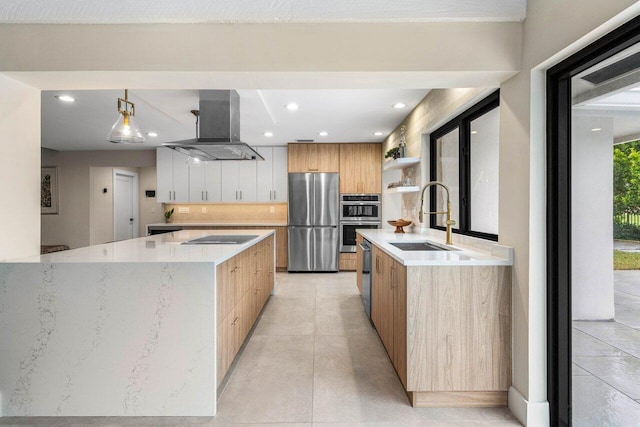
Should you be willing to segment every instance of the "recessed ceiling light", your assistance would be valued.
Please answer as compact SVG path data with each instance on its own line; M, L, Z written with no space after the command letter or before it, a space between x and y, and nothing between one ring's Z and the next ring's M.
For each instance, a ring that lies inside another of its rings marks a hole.
M273 133L269 131L265 131L267 132L264 132L264 136L267 137L272 137L273 135Z
M379 131L376 132L375 131L373 135L376 136L382 136L384 135L383 132Z
M66 102L73 102L77 101L72 97L68 95L57 95L55 96L58 100Z
M159 135L155 132L149 132L146 134L150 137L156 137Z
M470 132L472 133L470 134L476 134L479 132L475 130L474 130Z
M393 104L393 108L400 109L405 108L406 106L406 104L400 102Z
M593 132L597 132L602 130L602 128L592 128L591 131Z
M290 103L286 105L286 108L291 111L295 111L299 109L299 105L295 103Z
M328 132L326 131L321 131L317 134L320 136L324 137L328 136Z

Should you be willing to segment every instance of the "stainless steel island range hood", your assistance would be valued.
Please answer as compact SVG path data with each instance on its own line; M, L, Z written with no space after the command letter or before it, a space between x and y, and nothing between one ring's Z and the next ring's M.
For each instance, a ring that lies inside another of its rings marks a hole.
M199 110L191 111L196 117L196 139L165 143L163 146L173 149L189 156L198 161L219 160L265 160L262 156L248 145L240 140L240 115L239 94L234 90L200 90L199 95Z

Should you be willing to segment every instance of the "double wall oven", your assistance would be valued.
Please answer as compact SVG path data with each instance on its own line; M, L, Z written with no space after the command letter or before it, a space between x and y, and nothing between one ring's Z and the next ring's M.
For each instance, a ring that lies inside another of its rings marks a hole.
M381 209L380 194L340 194L340 252L356 252L356 229L376 229L381 228Z

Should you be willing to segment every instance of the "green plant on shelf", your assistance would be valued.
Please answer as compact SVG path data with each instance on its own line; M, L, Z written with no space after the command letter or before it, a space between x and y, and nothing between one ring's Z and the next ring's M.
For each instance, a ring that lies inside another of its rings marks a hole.
M399 157L400 153L400 151L399 147L395 147L388 150L385 155L385 159L387 158L391 158L396 159Z
M168 221L171 220L171 216L172 216L174 212L174 208L171 209L164 212L165 219Z

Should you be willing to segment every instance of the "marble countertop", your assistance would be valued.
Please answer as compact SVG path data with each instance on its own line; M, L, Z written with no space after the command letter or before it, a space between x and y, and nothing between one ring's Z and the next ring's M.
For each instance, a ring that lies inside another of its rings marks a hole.
M395 234L392 230L384 229L371 230L363 229L358 231L362 236L396 260L406 266L426 266L435 265L450 266L455 265L462 266L485 265L513 265L513 248L494 243L488 243L485 250L456 243L450 247L458 250L444 251L404 251L391 245L390 242L430 242L442 246L446 246L442 238L416 233Z
M159 223L147 224L147 227L152 226L156 227L169 226L182 226L186 227L207 226L225 226L223 227L232 226L263 226L267 227L276 226L288 226L287 221L247 221L243 222L181 222L163 223Z
M220 263L232 257L274 233L274 230L184 230L180 231L97 245L14 260L7 260L8 263L111 263L130 263L183 262L188 263L207 262ZM213 234L238 235L256 235L256 238L243 244L205 245L182 245L181 242Z

